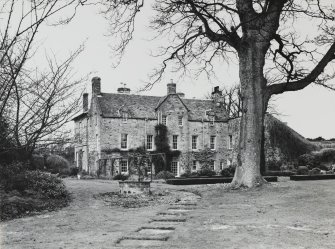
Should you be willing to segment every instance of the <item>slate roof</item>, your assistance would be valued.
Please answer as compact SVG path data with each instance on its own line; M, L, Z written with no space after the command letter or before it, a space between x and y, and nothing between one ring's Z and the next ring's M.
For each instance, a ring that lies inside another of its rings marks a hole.
M107 117L120 117L120 112L124 111L129 113L130 117L137 118L150 118L155 119L156 117L155 109L166 99L166 96L161 97L155 96L138 95L128 94L106 93L101 93L101 97L97 97L100 108L102 112L102 116ZM189 110L190 120L208 120L208 116L206 115L206 111L212 109L213 105L212 100L191 99L187 99L181 98L181 100Z

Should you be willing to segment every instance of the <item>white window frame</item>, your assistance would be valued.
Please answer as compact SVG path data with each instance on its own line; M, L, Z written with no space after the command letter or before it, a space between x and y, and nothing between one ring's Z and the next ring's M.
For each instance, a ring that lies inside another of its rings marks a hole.
M124 159L123 158L120 162L120 168L119 170L121 174L127 174L129 169L128 166L128 160ZM126 167L126 171L122 170L125 168L123 167ZM123 165L123 163L126 163L126 165Z
M183 126L183 116L178 116L178 124L179 126Z
M174 175L175 174L175 176L179 176L179 162L177 161L172 161L171 164L171 171ZM173 171L173 167L176 167L177 170L176 175ZM175 164L177 165L172 165Z
M227 165L228 167L232 166L232 160L233 159L229 158L227 160Z
M146 139L147 145L147 150L153 150L153 135L147 135L147 141Z
M121 149L125 150L128 149L128 134L124 133L122 133L121 136L121 142L120 146L121 144ZM123 136L125 136L125 140L124 141ZM124 145L125 142L125 147Z
M216 136L214 135L210 135L210 149L212 150L216 150ZM213 138L213 142L212 140Z
M172 148L173 150L177 150L178 148L178 135L173 135L172 138Z
M198 148L198 136L196 135L192 135L191 140L191 146L192 150L197 150Z
M214 126L215 122L215 116L210 116L210 126Z

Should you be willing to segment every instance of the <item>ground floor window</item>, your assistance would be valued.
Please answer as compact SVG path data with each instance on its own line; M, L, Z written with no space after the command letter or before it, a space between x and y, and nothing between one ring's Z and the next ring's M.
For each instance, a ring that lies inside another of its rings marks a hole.
M192 170L197 170L197 162L195 159L192 163Z
M178 162L176 161L172 161L171 164L171 171L176 177L178 174Z
M215 167L215 162L216 161L212 160L210 162L210 169L214 171Z
M121 172L122 173L127 173L128 171L128 161L126 160L122 160L120 164Z
M224 162L222 161L220 161L220 170L223 170L224 166Z

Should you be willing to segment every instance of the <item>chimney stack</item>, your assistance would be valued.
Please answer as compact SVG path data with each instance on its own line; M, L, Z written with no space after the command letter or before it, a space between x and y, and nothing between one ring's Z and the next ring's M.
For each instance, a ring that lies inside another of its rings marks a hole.
M167 84L167 92L168 96L170 94L176 94L176 83L173 83L173 81L171 78L171 82Z
M88 110L88 93L84 93L83 96L83 112L87 112Z
M96 96L101 94L101 79L98 77L93 77L92 80L92 93L95 97Z

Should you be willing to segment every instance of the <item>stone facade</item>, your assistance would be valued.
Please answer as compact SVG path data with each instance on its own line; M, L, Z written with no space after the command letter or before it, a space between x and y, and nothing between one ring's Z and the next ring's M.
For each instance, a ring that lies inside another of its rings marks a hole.
M214 164L214 170L219 171L223 168L235 163L236 153L235 147L238 136L238 120L228 120L226 112L217 88L213 95L213 100L185 99L184 94L176 92L176 84L171 82L167 86L167 95L162 97L152 96L133 95L128 91L118 91L118 93L101 93L101 79L95 76L92 80L92 95L89 110L86 93L83 99L83 113L74 118L75 124L75 156L78 167L92 174L98 174L101 161L107 158L116 158L126 154L130 150L144 145L149 150L155 150L154 140L155 134L155 126L160 123L166 124L168 131L168 138L171 149L181 150L181 155L172 162L174 166L172 170L177 176L186 171L198 170L202 167L197 157L206 151L210 152L210 159ZM127 163L120 160L112 166L108 161L104 166L106 171L110 174L128 172ZM150 144L150 135L152 140Z

